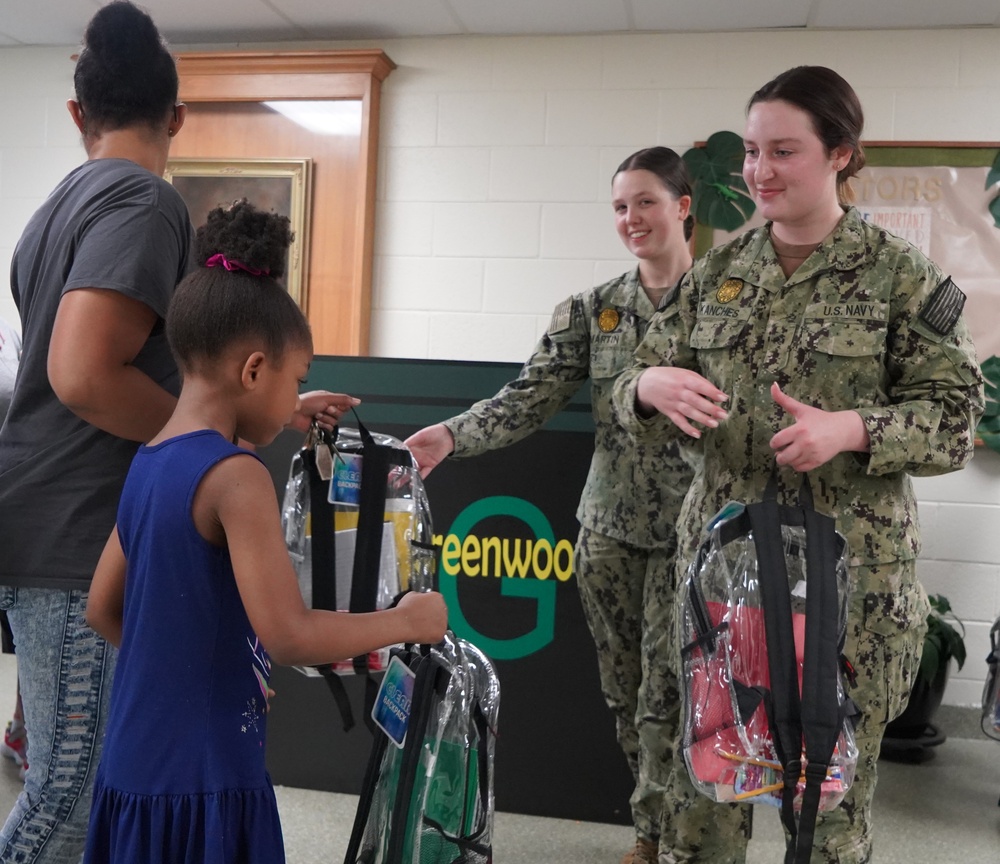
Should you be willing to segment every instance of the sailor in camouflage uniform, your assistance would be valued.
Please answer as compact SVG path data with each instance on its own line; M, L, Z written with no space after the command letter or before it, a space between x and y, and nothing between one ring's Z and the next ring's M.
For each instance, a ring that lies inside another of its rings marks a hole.
M511 445L535 431L564 407L589 377L595 433L595 450L577 514L581 527L573 561L583 607L597 647L602 691L616 718L618 739L637 783L631 801L638 843L624 857L626 864L656 862L664 788L673 769L671 748L679 720L677 682L671 662L674 639L668 627L674 611L675 522L693 472L674 441L636 442L618 425L612 411L611 394L615 378L628 367L662 296L672 290L692 263L688 247L690 186L683 163L671 149L656 147L634 153L616 172L612 187L619 235L640 261L636 268L588 292L571 297L556 307L548 329L517 379L461 415L416 433L407 442L424 474L445 456L467 457Z
M643 441L697 434L704 458L683 505L678 531L679 564L692 561L707 520L728 501L759 501L772 472L777 471L780 499L795 504L801 471L808 471L817 510L834 516L849 545L853 589L845 654L858 675L847 692L863 713L856 730L859 756L855 783L840 806L818 818L812 861L858 864L871 860L871 803L876 777L876 761L885 725L904 709L919 662L929 605L914 570L920 546L916 503L909 475L933 475L962 469L973 453L975 425L983 409L982 378L962 312L963 292L914 246L863 220L855 208L833 210L831 231L806 244L804 233L785 231L795 216L814 215L861 165L859 104L855 129L835 147L815 104L799 101L802 90L830 102L857 98L839 75L821 67L797 67L757 91L749 109L744 177L769 222L701 258L650 328L636 355L637 367L619 377L613 397L624 424ZM688 819L669 860L731 864L744 861L747 837L729 805L714 805L723 821ZM682 770L675 772L674 801L693 801L697 795ZM828 177L821 195L805 184ZM837 110L833 117L852 117L850 109Z

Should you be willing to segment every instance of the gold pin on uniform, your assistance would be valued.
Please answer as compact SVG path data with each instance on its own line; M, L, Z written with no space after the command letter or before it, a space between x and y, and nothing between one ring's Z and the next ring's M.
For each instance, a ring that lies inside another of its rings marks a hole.
M717 300L721 303L727 303L736 298L742 290L744 283L741 279L731 278L726 280L719 288L717 292Z
M607 333L615 330L619 324L620 318L619 314L614 308L605 308L600 313L598 319L598 325L601 331Z

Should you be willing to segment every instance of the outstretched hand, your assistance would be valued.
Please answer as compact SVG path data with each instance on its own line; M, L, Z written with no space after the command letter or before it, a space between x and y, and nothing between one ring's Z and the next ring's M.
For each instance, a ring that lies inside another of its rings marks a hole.
M343 415L353 407L361 403L360 399L344 394L320 390L308 392L300 395L296 411L288 425L301 432L306 432L314 419L321 428L330 431L336 426Z
M449 429L441 423L423 428L405 440L404 444L408 447L417 463L421 478L426 478L437 465L453 452L455 444L453 435Z
M713 429L729 416L721 404L730 398L705 377L694 371L676 367L660 366L645 369L639 377L636 393L637 406L649 413L654 410L666 416L680 429L694 438L701 438L701 431L694 424Z
M841 452L853 451L867 452L869 448L869 437L861 416L853 410L830 412L804 404L785 394L775 381L771 387L771 395L777 405L792 417L794 422L771 437L770 446L776 453L776 464L791 467L794 471L807 472L824 464Z

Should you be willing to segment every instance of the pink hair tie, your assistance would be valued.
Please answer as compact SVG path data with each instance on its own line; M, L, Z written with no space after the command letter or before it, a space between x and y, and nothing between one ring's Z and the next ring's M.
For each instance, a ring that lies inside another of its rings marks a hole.
M206 260L205 267L210 268L221 266L231 272L237 270L241 270L255 276L269 275L269 268L260 269L252 268L238 261L232 261L228 259L221 253L217 253Z

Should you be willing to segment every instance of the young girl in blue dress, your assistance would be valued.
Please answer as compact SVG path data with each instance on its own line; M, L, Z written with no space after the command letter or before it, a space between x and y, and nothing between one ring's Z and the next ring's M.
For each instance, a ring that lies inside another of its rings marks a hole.
M296 304L274 279L281 274L290 235L287 218L258 211L244 201L212 212L196 237L196 260L203 265L179 285L167 316L167 337L184 378L177 408L162 431L136 454L123 490L116 525L98 565L87 606L87 623L120 648L104 749L96 781L84 864L279 864L285 860L276 803L264 760L270 662L306 665L328 663L399 642L434 643L443 636L448 615L438 593L406 594L396 608L365 615L306 609L303 603L281 531L278 506L270 474L256 456L233 441L265 446L277 436L296 409L298 389L309 368L313 347L308 324Z

